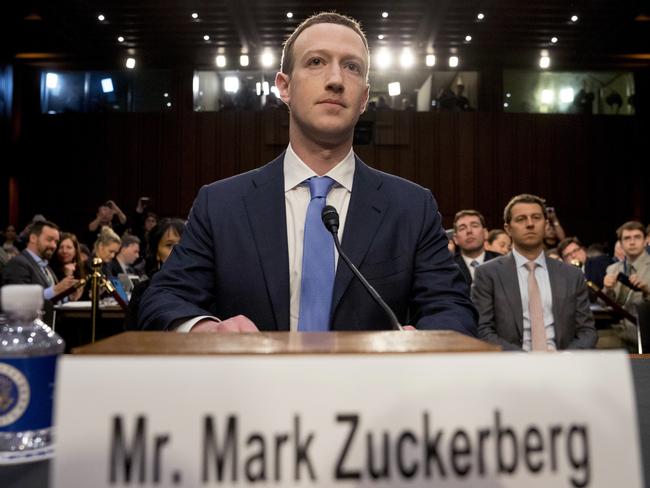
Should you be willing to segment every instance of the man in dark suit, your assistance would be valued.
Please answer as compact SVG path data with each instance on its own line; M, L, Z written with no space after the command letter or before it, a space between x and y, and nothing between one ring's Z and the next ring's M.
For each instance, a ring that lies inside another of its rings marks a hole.
M485 225L485 220L482 214L475 210L462 210L456 213L454 220L454 240L459 250L454 258L460 269L467 284L471 286L476 268L485 262L500 256L500 254L490 251L484 249L485 242L487 231Z
M476 312L467 296L467 289L447 249L447 241L435 201L429 191L402 179L372 169L356 158L352 150L354 127L368 100L368 43L355 20L331 12L311 17L301 24L285 43L281 68L275 79L281 98L290 110L290 145L280 157L262 168L202 187L192 208L183 237L143 297L139 312L139 326L145 328L187 331L324 330L359 330L390 329L390 322L341 260L337 266L332 239L320 220L320 211L326 202L339 210L343 249L377 289L401 321L423 329L450 329L475 336Z
M472 294L473 301L479 311L479 337L509 350L540 351L570 349L593 348L597 341L597 335L589 306L588 293L583 276L579 269L545 257L543 244L546 215L545 202L537 196L524 194L513 197L504 210L505 229L513 240L513 251L509 254L490 261L476 270Z
M17 284L38 284L44 288L45 310L44 319L46 323L51 324L53 309L52 298L75 285L77 281L74 277L68 276L59 282L47 262L52 256L57 248L59 240L59 231L57 226L51 222L45 221L38 221L30 226L28 233L28 243L25 250L8 262L3 271L2 280L2 285Z
M557 249L558 253L566 264L577 266L579 263L579 268L583 271L585 278L595 284L601 289L603 286L603 282L607 268L612 262L611 258L605 254L592 257L588 257L585 249L577 237L567 237L560 242Z

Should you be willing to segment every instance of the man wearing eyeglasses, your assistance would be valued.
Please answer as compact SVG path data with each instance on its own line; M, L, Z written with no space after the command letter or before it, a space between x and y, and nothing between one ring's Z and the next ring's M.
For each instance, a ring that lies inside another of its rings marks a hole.
M567 237L560 242L557 249L562 259L565 263L578 266L583 272L587 280L592 282L600 288L603 288L603 282L607 268L612 262L611 258L606 255L588 257L585 248L577 237Z

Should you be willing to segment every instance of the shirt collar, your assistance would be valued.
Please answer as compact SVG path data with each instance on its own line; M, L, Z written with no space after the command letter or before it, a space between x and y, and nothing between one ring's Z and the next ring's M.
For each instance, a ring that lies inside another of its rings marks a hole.
M461 255L466 263L467 265L471 265L471 261L476 261L480 264L484 264L483 263L485 259L485 251L483 251L480 255L475 258L471 258L462 254L461 252Z
M524 267L527 262L529 262L529 259L520 254L513 246L512 252L515 259L516 265L517 268ZM537 264L544 269L547 269L547 265L544 251L542 250L538 256L534 261Z
M284 186L285 192L290 190L301 184L307 179L318 175L301 160L289 144L284 157ZM351 192L354 177L355 165L355 159L353 151L351 147L350 150L344 159L338 163L329 171L323 176L327 176L331 178L339 185Z
M26 250L32 257L40 267L44 268L48 266L48 261L43 259L39 256L27 248Z

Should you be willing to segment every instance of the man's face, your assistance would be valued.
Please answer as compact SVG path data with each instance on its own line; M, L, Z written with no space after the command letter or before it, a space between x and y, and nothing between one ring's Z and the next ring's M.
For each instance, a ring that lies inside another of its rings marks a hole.
M645 238L643 234L640 230L623 230L621 234L621 244L626 256L631 259L637 258L644 250L644 242Z
M40 235L31 234L29 238L30 246L35 253L43 259L50 260L57 248L59 240L59 231L48 226L44 226L41 231Z
M478 216L463 216L456 221L454 239L456 243L465 253L470 252L474 252L483 249L485 237L485 230Z
M532 249L541 247L543 242L546 222L543 211L540 205L535 203L516 203L511 210L511 219L509 223L505 224L505 229L511 237L514 245L523 249Z
M121 249L119 255L122 261L127 265L131 265L138 259L140 251L140 247L138 243L134 243Z
M283 101L289 106L292 125L291 136L307 142L329 145L340 145L352 139L354 127L360 115L364 111L368 98L369 88L366 82L366 74L368 63L368 55L361 37L353 30L342 25L325 23L310 26L300 34L293 45L294 69L289 75L278 73L276 77L276 83Z
M561 256L563 261L568 264L571 264L572 261L578 260L581 264L585 263L587 258L586 253L583 247L577 244L572 242L565 248Z

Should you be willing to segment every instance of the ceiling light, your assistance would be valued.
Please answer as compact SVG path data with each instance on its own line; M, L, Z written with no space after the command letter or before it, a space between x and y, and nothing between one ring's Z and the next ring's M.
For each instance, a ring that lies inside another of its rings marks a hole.
M293 12L287 12L286 15L286 17L290 19L293 18Z
M388 84L388 90L389 96L397 96L401 94L401 87L400 82L393 82Z
M204 35L203 38L205 41L209 41L210 40L210 36L208 35Z
M168 98L169 96L169 95L166 91L163 95L164 98Z
M215 59L215 60L217 67L218 67L222 68L226 66L226 59L225 55L217 55Z
M229 76L224 78L224 90L228 93L236 93L239 89L240 84L239 83L239 79L235 76Z
M384 13L383 11L381 15L383 19L388 18L389 15L388 12L384 11Z
M124 42L125 38L122 36L118 36L117 40L121 43Z
M567 88L562 88L560 91L560 101L563 103L572 103L574 99L574 92L573 88L569 87L565 87Z
M413 66L415 62L414 54L410 48L404 48L400 56L400 65L404 68L409 68Z
M572 15L570 19L574 23L578 21L578 16L576 15Z
M199 17L198 13L195 12L191 14L191 17L194 19L198 19L198 15Z
M171 102L167 102L166 105L167 107L171 107L172 105L172 103Z
M240 66L245 67L249 65L249 56L244 54L245 55L240 55L240 61L239 59L240 65Z
M450 56L448 61L449 63L449 67L454 68L458 66L459 62L459 58L456 56Z
M58 84L58 75L55 73L47 73L46 76L46 87L50 89L54 89L57 88Z
M269 67L273 66L274 62L274 57L271 51L265 51L262 55L261 61L263 66L265 67Z
M99 14L97 18L101 22L105 21L106 18L105 17L103 14Z
M482 13L478 13L477 15L477 19L479 20L483 20L485 17L486 16Z
M103 93L110 93L114 91L113 83L111 78L104 78L106 79L101 79L101 85Z
M472 40L472 36L470 35L466 35L465 40L466 42L470 42Z
M436 56L432 54L428 54L427 56L426 54L425 62L427 67L431 67L435 66L436 60Z
M134 69L136 64L136 60L134 58L128 57L125 64L126 68L130 69Z
M544 89L541 93L541 99L542 103L547 104L552 104L554 100L554 94L553 90L548 89Z
M558 38L554 36L554 37L551 38L551 43L555 44L556 43L558 42Z
M376 56L376 62L379 69L385 69L389 67L392 63L392 53L385 47L380 49Z
M507 92L509 93L506 93L506 98L511 98L511 93Z
M539 64L540 68L545 69L549 68L550 66L550 57L548 56L542 55L539 60Z
M505 107L503 108L507 108L509 107L509 103L508 102L504 102L503 106Z
M378 34L378 39L381 40L382 40L386 37L382 34L380 34L379 36Z

